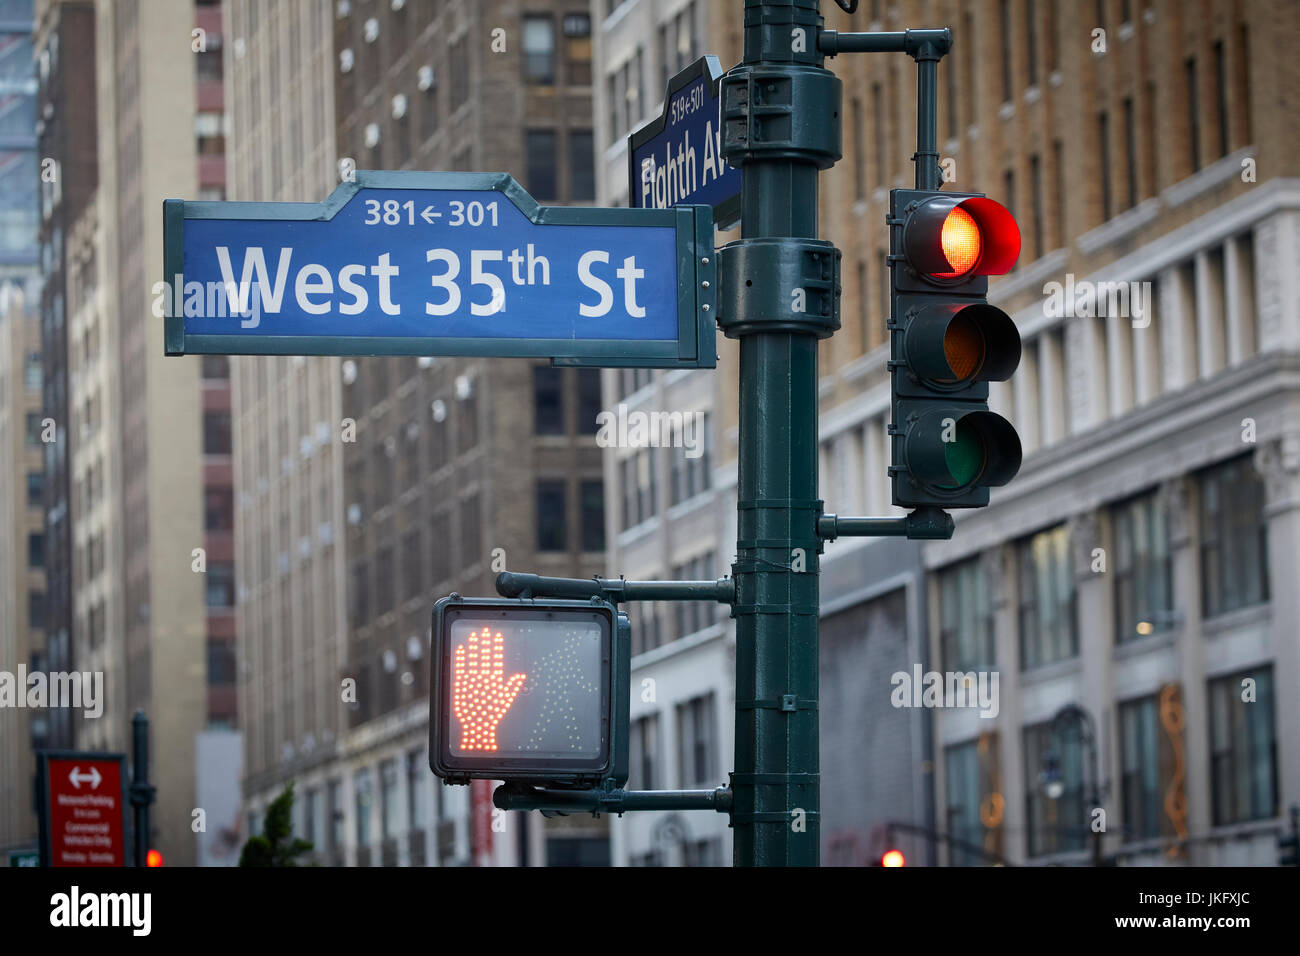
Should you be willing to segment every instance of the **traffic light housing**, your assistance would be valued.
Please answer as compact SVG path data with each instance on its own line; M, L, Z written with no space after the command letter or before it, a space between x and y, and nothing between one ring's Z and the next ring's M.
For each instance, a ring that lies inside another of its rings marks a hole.
M1023 454L1014 426L988 408L988 381L1006 381L1018 366L1021 349L1019 333L1009 315L987 302L987 276L1008 273L1020 254L1020 231L1007 208L981 194L897 189L890 196L891 313L889 319L892 382L891 465L893 504L904 507L979 507L989 504L989 487L1006 484L1018 471Z
M451 596L434 605L429 764L434 773L449 783L467 783L474 778L580 788L627 781L627 764L630 627L626 617L605 601L482 599Z

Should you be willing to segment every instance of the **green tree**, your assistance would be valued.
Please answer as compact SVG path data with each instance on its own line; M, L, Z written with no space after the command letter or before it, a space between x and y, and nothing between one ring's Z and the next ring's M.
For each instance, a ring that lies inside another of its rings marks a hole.
M262 834L251 836L242 849L239 867L291 867L297 865L295 858L313 849L313 843L292 837L292 809L294 798L294 784L292 780L268 807L265 817Z

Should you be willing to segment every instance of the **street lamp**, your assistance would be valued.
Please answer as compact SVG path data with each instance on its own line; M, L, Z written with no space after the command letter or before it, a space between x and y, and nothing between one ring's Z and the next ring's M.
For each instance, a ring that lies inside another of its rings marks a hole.
M1044 767L1040 774L1040 780L1047 798L1057 801L1064 793L1065 787L1058 756L1054 751L1049 750L1043 757Z
M1092 716L1083 708L1075 704L1068 704L1060 709L1054 716L1051 723L1051 735L1054 740L1065 725L1076 725L1082 743L1087 752L1087 765L1091 773L1087 799L1090 807L1095 808L1102 806L1102 790L1098 757L1096 727ZM1043 755L1043 768L1040 779L1045 795L1052 800L1057 800L1064 794L1065 788L1060 759L1054 751L1050 750ZM1103 865L1102 842L1103 831L1093 830L1093 866Z

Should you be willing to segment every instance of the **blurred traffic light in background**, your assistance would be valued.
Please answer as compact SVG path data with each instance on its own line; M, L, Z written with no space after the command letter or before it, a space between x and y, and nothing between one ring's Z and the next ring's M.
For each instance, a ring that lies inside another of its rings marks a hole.
M906 862L904 855L900 850L894 849L890 849L881 856L880 865L884 867L904 867Z
M889 220L891 240L891 281L892 459L893 503L905 507L980 507L989 503L988 487L1006 484L1018 471L1022 456L1019 438L1009 421L988 410L988 382L1008 380L1018 365L1022 345L1012 318L987 302L987 276L1008 273L1020 252L1020 233L1014 218L1004 206L981 195L898 189L892 191Z
M439 600L434 613L432 668L430 763L434 773L451 783L464 783L473 778L589 787L613 776L626 780L626 716L621 727L615 721L613 703L621 700L620 713L627 714L627 677L618 678L629 640L624 618L605 602L451 598Z
M162 867L164 863L163 855L157 849L149 849L146 855L146 867Z

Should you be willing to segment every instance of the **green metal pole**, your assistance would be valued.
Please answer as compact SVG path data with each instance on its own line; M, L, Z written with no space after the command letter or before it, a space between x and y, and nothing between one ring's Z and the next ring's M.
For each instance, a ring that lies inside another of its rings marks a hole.
M723 154L729 163L742 168L742 238L719 249L719 325L728 336L740 339L737 561L734 566L736 635L735 769L732 774L734 863L739 866L819 864L818 639L820 537L817 468L817 342L839 327L839 251L817 239L817 175L840 157L840 82L823 67L818 41L822 23L817 0L745 0L744 61L723 78Z

